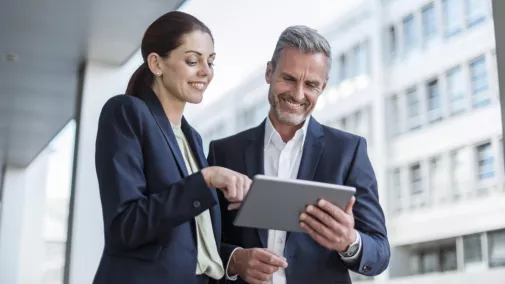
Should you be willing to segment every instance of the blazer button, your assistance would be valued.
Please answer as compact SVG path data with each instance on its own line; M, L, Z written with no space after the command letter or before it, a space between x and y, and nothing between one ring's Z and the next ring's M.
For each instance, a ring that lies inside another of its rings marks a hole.
M201 205L200 201L197 200L193 202L193 207L195 208L199 208Z
M368 265L366 263L363 267L363 270L366 272L370 272L372 268Z

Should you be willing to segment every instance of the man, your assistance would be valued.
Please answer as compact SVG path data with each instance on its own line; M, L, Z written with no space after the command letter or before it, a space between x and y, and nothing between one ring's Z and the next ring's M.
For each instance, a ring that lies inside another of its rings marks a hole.
M312 29L302 26L288 27L281 35L271 60L267 65L265 77L269 87L268 99L271 107L268 117L261 125L227 138L211 142L209 152L209 164L223 166L252 177L257 174L317 181L352 186L356 188L356 194L344 211L326 201L321 201L315 206L308 206L305 212L300 215L300 225L307 233L290 232L234 227L233 221L237 212L228 210L228 204L225 198L221 198L223 228L221 253L226 269L226 280L241 283L304 284L311 283L350 283L349 270L368 276L378 275L388 267L390 255L384 215L379 202L376 178L367 154L366 139L322 125L310 116L319 97L326 87L331 66L331 48L325 38ZM282 206L282 200L278 200L280 211Z

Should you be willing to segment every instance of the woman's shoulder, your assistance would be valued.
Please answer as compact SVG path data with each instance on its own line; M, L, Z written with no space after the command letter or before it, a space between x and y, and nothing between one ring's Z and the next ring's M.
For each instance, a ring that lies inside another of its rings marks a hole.
M121 94L122 95L116 95L108 99L105 103L102 109L102 113L112 112L110 113L125 112L131 114L141 115L148 110L148 109L144 101L139 98L133 96Z

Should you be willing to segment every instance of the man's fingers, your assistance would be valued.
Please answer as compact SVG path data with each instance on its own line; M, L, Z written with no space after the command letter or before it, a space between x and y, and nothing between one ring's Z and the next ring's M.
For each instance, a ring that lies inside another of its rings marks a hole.
M264 249L258 249L260 250L256 250L256 254L255 257L262 262L271 265L278 267L285 268L288 266L287 262L284 257L279 256L268 250Z
M243 200L243 196L244 180L242 176L237 176L236 179L236 197L236 201L241 201Z
M332 216L336 221L340 223L344 223L346 222L348 217L346 213L341 209L337 206L328 201L322 199L320 200L319 200L317 204L319 208L320 208Z
M353 206L355 202L356 199L353 195L350 201L346 207L344 211L346 213L351 215L353 214L352 212Z
M235 210L239 208L240 208L241 204L241 202L234 202L229 204L227 209L231 211L231 210Z

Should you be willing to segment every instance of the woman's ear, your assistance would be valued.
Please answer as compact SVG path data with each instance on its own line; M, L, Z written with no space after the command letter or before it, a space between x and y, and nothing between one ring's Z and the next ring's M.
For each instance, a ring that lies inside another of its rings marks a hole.
M158 54L154 53L150 53L147 57L147 63L150 70L155 76L161 76L162 74L161 62L161 58Z

